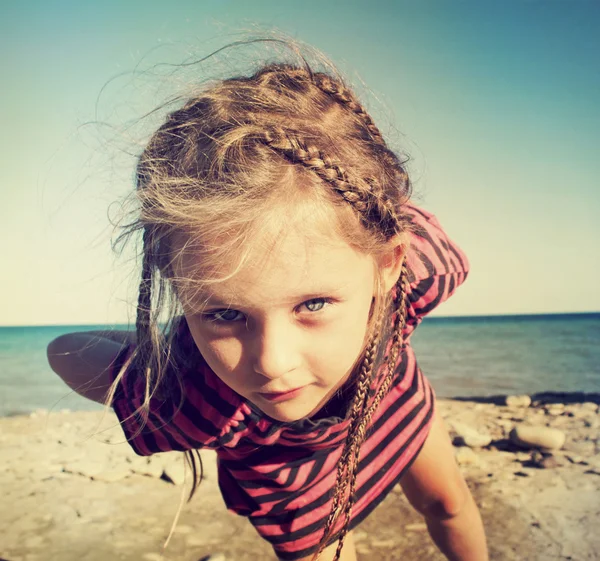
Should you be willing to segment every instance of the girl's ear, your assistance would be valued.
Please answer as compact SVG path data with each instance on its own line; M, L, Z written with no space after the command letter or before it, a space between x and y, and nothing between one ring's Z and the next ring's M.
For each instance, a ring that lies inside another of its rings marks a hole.
M388 242L389 248L379 259L379 268L381 283L385 293L387 294L397 282L400 276L403 262L406 252L406 241L404 236L396 236Z

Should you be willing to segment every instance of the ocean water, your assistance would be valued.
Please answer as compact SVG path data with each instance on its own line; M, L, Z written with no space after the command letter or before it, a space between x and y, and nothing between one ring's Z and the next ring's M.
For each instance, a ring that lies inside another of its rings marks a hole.
M442 318L426 318L414 333L412 340L420 366L432 383L439 397L469 397L516 393L559 392L600 392L600 313L522 316L505 316ZM46 361L46 346L54 338L66 332L108 329L112 326L91 326L0 327L0 416L29 412L41 408L45 409L100 410L101 406L74 394L51 370Z

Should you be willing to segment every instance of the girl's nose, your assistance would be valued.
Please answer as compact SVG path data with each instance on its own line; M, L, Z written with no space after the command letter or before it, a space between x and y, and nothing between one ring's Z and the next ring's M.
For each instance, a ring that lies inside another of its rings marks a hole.
M297 350L296 346L297 342L291 332L291 327L282 323L275 324L264 325L257 329L254 338L253 366L254 371L268 378L276 379L283 376L294 369L298 366Z

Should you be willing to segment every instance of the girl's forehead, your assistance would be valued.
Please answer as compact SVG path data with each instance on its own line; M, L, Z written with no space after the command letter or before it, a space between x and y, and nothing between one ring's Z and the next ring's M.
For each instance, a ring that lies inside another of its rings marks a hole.
M186 288L185 292L197 303L209 300L251 306L266 300L281 303L295 301L301 296L334 293L346 293L358 289L365 284L370 285L374 279L374 262L372 258L356 250L338 236L322 235L300 226L291 228L275 237L267 236L260 240L253 240L252 247L240 247L226 255L211 255L211 251L200 244L195 244L182 252L177 276Z

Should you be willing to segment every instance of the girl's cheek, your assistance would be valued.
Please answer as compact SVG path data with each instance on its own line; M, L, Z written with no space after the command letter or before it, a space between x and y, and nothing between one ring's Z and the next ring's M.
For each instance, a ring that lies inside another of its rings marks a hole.
M207 350L211 357L205 357L205 359L213 362L220 367L221 373L230 373L240 366L243 353L243 347L239 341L229 339L227 340L221 340L213 341L207 345Z

